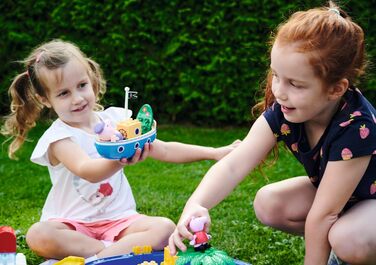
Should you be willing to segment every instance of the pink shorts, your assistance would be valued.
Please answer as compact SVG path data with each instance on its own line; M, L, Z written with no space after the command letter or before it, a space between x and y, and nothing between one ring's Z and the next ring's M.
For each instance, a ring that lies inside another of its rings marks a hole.
M111 241L112 242L117 240L116 238L123 230L127 228L136 220L145 215L140 214L136 214L125 218L113 221L114 220L109 220L87 223L82 222L78 222L62 218L54 218L47 220L50 221L60 222L69 226L75 230L92 238L99 240Z

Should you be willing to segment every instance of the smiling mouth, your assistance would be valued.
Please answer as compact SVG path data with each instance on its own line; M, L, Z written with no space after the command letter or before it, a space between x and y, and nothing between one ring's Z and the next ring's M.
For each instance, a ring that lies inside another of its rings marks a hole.
M292 108L281 105L281 108L282 112L289 112L295 110L295 108Z
M83 110L84 108L85 110L86 105L83 106L72 111L75 112L79 112Z

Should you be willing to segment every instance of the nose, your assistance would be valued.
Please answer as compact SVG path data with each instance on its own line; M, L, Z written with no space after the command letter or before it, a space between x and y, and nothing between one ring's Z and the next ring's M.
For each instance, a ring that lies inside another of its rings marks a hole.
M75 105L81 103L82 99L83 101L83 96L78 91L74 91L72 94L72 99L73 97L72 103Z
M281 82L273 82L272 87L273 85L272 90L275 97L277 99L284 101L288 99L287 92L287 86L284 82L280 81Z

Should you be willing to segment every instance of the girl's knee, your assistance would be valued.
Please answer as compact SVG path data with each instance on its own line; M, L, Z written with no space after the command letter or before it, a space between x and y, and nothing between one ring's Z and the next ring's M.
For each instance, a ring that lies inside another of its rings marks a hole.
M174 231L176 226L173 221L167 218L163 217L159 217L157 222L155 222L154 228L155 226L158 230L165 231L169 236Z
M50 238L50 234L47 227L42 223L39 222L32 225L28 230L26 234L26 241L30 249L38 253L40 250L40 248L48 245L51 244Z
M169 237L173 232L176 226L175 225L170 219L162 217L159 217L155 223L154 224L151 233L158 236L154 238L156 239L153 246L153 249L158 250L162 250L166 245L167 247Z
M348 228L334 225L329 232L328 239L331 247L335 254L341 259L345 261L350 263L354 263L358 264L368 259L371 254L369 253L374 253L376 247L373 243L369 241L367 236L361 235L359 233L355 233Z
M256 194L253 205L256 216L260 222L264 224L269 226L273 226L281 221L280 215L283 210L283 206L275 193L267 186L260 188Z

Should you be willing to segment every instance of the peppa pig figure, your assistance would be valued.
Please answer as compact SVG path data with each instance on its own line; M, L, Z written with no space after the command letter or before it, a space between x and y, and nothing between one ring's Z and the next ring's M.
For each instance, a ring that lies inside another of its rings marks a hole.
M190 220L189 226L190 230L194 233L194 238L190 241L190 245L194 246L195 251L200 251L204 252L206 249L210 248L210 244L207 242L210 240L211 236L204 231L205 227L205 225L207 222L207 217L192 217L191 222Z
M123 140L123 138L122 134L113 127L110 120L104 120L106 121L102 121L96 124L94 128L94 132L98 135L100 141L108 141L115 142L121 140Z

